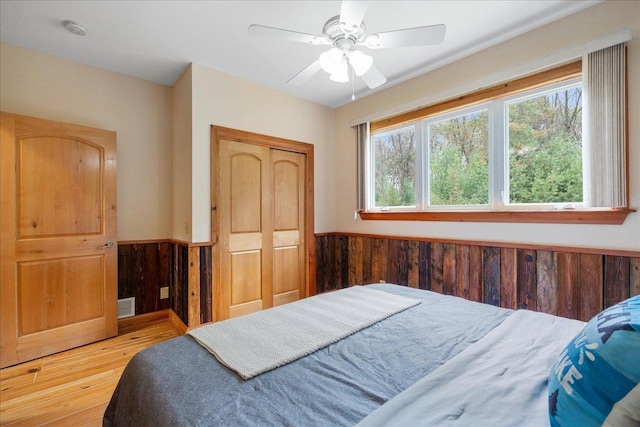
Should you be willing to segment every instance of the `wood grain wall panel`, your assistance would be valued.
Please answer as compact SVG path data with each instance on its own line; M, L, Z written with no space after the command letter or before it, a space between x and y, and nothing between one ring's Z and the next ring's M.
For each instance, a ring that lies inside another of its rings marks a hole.
M374 283L374 279L372 275L372 262L373 256L372 252L373 244L373 239L369 237L361 237L362 243L362 259L363 265L362 269L363 279L363 283L367 284Z
M483 260L482 264L483 278L483 300L482 302L493 305L500 306L501 288L500 279L501 281L501 264L500 248L492 247L483 247Z
M404 285L409 287L409 274L408 251L408 241L404 240L395 240L398 242L397 249L397 272L398 278L396 283Z
M405 284L400 282L400 279L398 273L398 264L399 241L395 239L391 239L388 243L387 273L386 278L386 282L400 284Z
M352 285L360 285L364 284L363 271L364 264L363 261L363 238L356 236L348 237L348 246L349 244L348 253L348 283Z
M329 275L327 274L326 269L328 264L326 259L334 251L330 251L327 247L327 241L330 236L317 236L315 239L315 247L316 253L315 257L316 271L316 294L323 292L327 290L327 285L325 281L327 280Z
M551 251L537 250L536 255L537 260L536 267L536 302L537 310L551 314L558 315L558 308L557 253Z
M167 241L158 243L138 244L130 244L118 245L118 299L135 297L135 314L142 314L169 308L170 304L169 299L160 300L160 287L170 287L171 281L171 268L169 263L171 255L171 246Z
M173 297L171 303L172 309L184 323L186 325L188 325L188 295L189 289L188 285L189 273L189 261L188 246L181 244L175 244L174 280Z
M431 290L431 274L430 272L431 246L428 242L422 241L418 245L418 273L419 279L418 286L420 289Z
M118 299L126 298L134 295L132 284L131 269L130 265L133 259L131 255L131 251L132 245L118 245Z
M188 247L188 263L187 308L187 317L188 321L186 324L189 328L200 324L201 307L200 306L200 247Z
M422 239L406 239L340 234L316 235L316 294L358 284L376 283L383 281L453 294L467 299L503 306L525 308L587 321L599 311L631 296L640 294L640 257L536 249L497 247L478 244L435 242ZM118 298L136 296L136 313L140 314L171 308L186 325L189 320L189 271L190 265L189 244L169 241L124 243L118 245ZM198 265L192 266L200 272L197 285L199 292L198 307L200 324L211 321L213 313L211 245L200 245ZM160 287L170 287L170 299L159 300Z
M415 241L410 241L406 244L408 244L407 251L408 252L407 256L408 272L407 270L408 278L408 287L419 288L419 242Z
M159 277L158 270L159 265L158 252L158 245L150 244L152 245L142 245L143 260L142 273L143 280L140 283L141 287L137 290L143 297L139 304L136 297L136 309L141 308L137 313L145 313L157 311L159 305L160 299Z
M640 257L595 253L595 249L582 252L574 250L568 251L550 250L520 245L516 247L486 245L482 243L433 241L422 239L333 234L316 236L318 293L335 288L333 284L323 288L320 284L327 283L324 272L330 267L319 268L328 260L339 258L348 264L348 272L340 286L359 284L360 267L364 284L377 283L381 280L455 295L472 300L512 308L524 308L584 320L588 320L606 306L624 299L628 295L640 294ZM326 245L325 242L333 236L349 236L349 245ZM326 250L347 251L347 255L320 253Z
M516 261L517 251L513 248L502 248L500 252L500 306L505 308L516 309L517 307L517 272Z
M579 254L563 252L559 252L557 258L558 286L558 315L570 318L579 318L579 305L578 294L579 290L578 283L579 277L578 273L579 269Z
M433 292L443 293L443 251L444 253L443 243L435 242L431 244L430 276L430 283L431 285L430 290L435 291Z
M342 254L340 244L340 236L334 236L328 243L334 250L333 254L330 258L328 267L330 268L331 274L327 283L330 290L335 290L340 288L340 283L339 285L341 271L342 261Z
M482 262L483 258L482 253L482 247L473 245L469 247L469 299L473 301L482 302L483 294L483 277Z
M579 267L579 312L578 318L589 319L597 314L602 310L603 304L603 258L601 255L587 254L580 254Z
M614 256L605 256L604 271L604 308L609 307L617 303L630 297L630 258Z
M145 296L145 289L146 285L144 281L144 245L133 245L131 252L132 259L131 270L133 294L132 296L136 296L135 303L135 313L143 313L143 303Z
M533 310L537 311L537 267L536 250L517 249L516 274L516 280L515 284L517 297L517 308Z
M339 248L336 248L336 244L337 236L327 236L324 245L327 252L323 261L325 275L323 279L323 290L334 290L335 286L336 270L339 264L336 262L336 258L339 254Z
M455 291L455 295L469 300L470 278L469 252L470 248L468 245L456 245L456 251L455 255L456 259L455 266L455 281L454 285Z
M213 300L212 289L213 285L212 280L212 246L202 246L200 249L200 254L199 258L200 264L200 323L207 323L213 321Z
M386 281L387 275L387 266L389 242L389 239L373 239L372 258L371 262L372 266L372 282L377 283L381 281Z
M442 275L442 293L448 295L457 295L457 288L456 284L457 280L456 269L457 264L456 261L456 255L457 253L455 244L443 244Z
M339 259L339 263L340 267L336 279L336 285L335 289L343 288L348 286L349 280L348 276L349 274L349 269L348 248L348 244L349 236L339 236L338 243L340 252L337 252L340 254Z
M158 290L164 287L168 287L170 291L173 286L172 277L172 263L174 246L169 242L162 242L158 244L158 256L157 277L158 285L157 283ZM160 310L169 309L171 305L170 297L166 299L161 299L158 308Z

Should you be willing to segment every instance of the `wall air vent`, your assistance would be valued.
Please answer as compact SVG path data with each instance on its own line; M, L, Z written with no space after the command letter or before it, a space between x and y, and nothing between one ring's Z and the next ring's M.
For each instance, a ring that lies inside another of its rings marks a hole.
M124 318L131 317L135 315L135 297L128 297L130 298L118 299L118 319Z

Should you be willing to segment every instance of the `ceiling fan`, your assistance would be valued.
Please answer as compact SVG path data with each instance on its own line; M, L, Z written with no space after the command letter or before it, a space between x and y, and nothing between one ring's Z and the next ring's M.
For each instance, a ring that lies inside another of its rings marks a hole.
M411 28L372 34L367 34L363 18L369 2L356 0L342 0L340 15L332 17L325 23L321 35L314 35L256 24L249 26L248 31L250 35L281 39L315 45L328 45L333 47L321 54L318 59L291 78L287 83L300 86L322 69L329 74L332 81L341 82L349 82L349 65L356 75L362 78L370 90L383 85L387 80L373 64L373 58L359 50L360 46L372 49L432 45L440 44L445 37L446 26L442 24Z

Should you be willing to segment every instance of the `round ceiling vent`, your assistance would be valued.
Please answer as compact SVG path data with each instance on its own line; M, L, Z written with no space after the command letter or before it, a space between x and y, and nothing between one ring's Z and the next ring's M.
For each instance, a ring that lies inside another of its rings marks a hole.
M64 22L63 20L63 26L70 32L76 35L80 36L84 36L88 33L87 32L86 28L82 25L73 21L69 20L65 20Z

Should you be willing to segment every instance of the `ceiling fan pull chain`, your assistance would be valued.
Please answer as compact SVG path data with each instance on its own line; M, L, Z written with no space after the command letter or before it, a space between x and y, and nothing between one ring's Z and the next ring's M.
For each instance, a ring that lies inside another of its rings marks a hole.
M352 95L351 100L354 101L355 99L355 77L354 75L355 71L353 67L351 67L351 72L352 76L351 80L352 84Z

